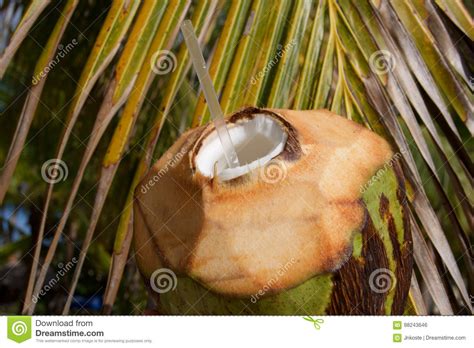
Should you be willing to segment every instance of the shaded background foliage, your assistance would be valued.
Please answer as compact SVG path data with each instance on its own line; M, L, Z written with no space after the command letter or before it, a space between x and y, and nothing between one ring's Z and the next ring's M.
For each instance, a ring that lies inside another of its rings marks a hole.
M194 18L198 32L203 27L202 47L226 114L248 104L269 107L328 108L368 127L385 137L403 154L414 223L427 246L415 245L416 250L427 251L428 258L418 257L409 309L418 313L469 313L465 294L473 295L472 204L473 102L472 2L403 0L398 2L333 0L317 1L256 1L180 1L140 2L135 11L128 12L130 23L118 37L118 48L109 63L101 62L101 71L78 115L62 159L67 164L68 178L54 186L41 243L41 264L49 250L65 207L87 143L95 131L94 123L119 68L127 58L127 45L132 45L131 32L144 24L153 26L141 48L143 57L131 61L133 77L127 84L133 91L143 80L145 85L130 134L119 132L133 98L128 90L124 92L117 113L101 137L80 183L79 190L45 279L46 284L64 264L79 254L89 228L104 158L115 150L121 159L105 201L75 292L71 313L110 313L111 307L102 308L115 246L127 232L122 224L136 177L168 148L185 129L206 122L209 118L195 73L190 69L181 35L177 31L180 20L169 27L176 31L160 31L159 25L172 16ZM114 6L131 9L133 1L53 1L41 11L10 63L0 83L0 163L5 164L39 60L66 6L76 6L60 40L63 47L76 38L78 44L48 74L26 141L0 210L0 311L7 314L23 311L28 281L48 188L40 173L44 162L56 156L60 136L71 117L71 97L80 90L81 77L96 45L107 45L98 39ZM127 263L113 307L113 313L142 314L147 302L145 290L132 257L119 258ZM0 51L5 51L21 18L36 1L0 0ZM61 313L73 278L71 270L37 303L35 313ZM175 70L167 74L154 74L151 68L156 63L150 60L156 50L170 49L177 59ZM375 71L370 59L381 50L391 51L395 66L387 71ZM252 84L252 80L273 60L282 47L289 47L266 74ZM158 5L157 16L142 24L137 19L145 9ZM122 152L111 146L115 134L129 141ZM154 49L151 40L165 33L170 40ZM462 270L458 277L452 271L451 252ZM414 34L422 29L427 32L428 42ZM160 134L155 147L150 137L155 130ZM447 243L438 242L437 223ZM447 72L446 79L437 78L438 70ZM431 209L437 214L427 217L423 213ZM433 58L427 48L431 48L440 56ZM404 12L405 7L415 14L415 18ZM152 158L143 157L151 150ZM426 115L434 123L430 127Z

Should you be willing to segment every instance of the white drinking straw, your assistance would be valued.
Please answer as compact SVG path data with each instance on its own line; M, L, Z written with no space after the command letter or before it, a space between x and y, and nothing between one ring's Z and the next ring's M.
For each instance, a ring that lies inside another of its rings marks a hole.
M224 156L230 169L236 167L240 166L237 154L234 147L226 125L220 105L206 66L194 29L190 20L185 20L181 26L181 29L195 69L208 105L211 117L217 131L218 137L223 148Z

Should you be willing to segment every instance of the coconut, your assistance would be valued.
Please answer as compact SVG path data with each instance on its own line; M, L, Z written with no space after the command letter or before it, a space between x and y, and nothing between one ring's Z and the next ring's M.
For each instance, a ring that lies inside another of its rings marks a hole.
M326 110L311 110L305 111L246 108L226 118L227 128L239 158L240 166L229 168L213 123L185 132L155 164L136 189L134 209L134 245L136 261L154 300L157 312L166 314L402 314L409 289L412 268L411 237L408 222L403 176L389 144L382 138L362 126Z

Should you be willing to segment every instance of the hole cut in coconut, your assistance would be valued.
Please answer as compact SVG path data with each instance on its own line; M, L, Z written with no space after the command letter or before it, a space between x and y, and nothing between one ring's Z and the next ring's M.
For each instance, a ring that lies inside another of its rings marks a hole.
M238 156L241 165L230 169L225 158L222 146L215 130L208 135L203 141L195 160L196 167L199 172L206 177L213 178L215 173L220 180L227 181L246 174L255 168L262 167L272 159L280 154L284 149L288 135L280 123L272 117L266 114L255 114L252 119L246 119L234 124L227 124L229 133Z

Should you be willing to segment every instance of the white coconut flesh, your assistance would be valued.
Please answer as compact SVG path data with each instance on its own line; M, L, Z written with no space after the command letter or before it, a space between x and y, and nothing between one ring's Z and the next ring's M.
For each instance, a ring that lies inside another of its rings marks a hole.
M197 170L206 177L213 178L215 173L221 181L227 181L246 174L255 169L263 166L281 153L285 146L287 138L287 134L279 122L269 115L263 114L255 114L252 119L245 119L237 123L227 123L228 131L240 162L240 166L231 168L227 164L222 146L215 130L208 135L204 140L195 160Z

